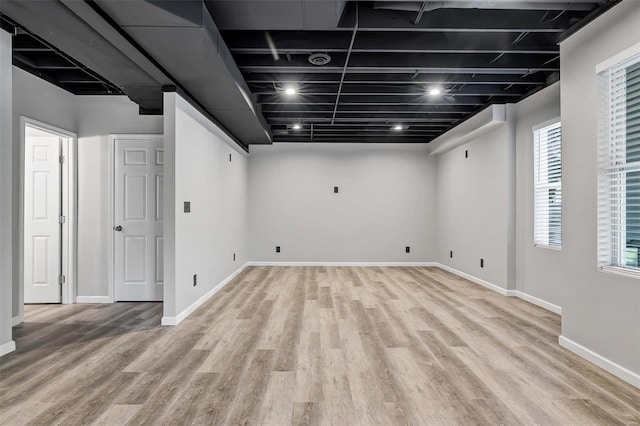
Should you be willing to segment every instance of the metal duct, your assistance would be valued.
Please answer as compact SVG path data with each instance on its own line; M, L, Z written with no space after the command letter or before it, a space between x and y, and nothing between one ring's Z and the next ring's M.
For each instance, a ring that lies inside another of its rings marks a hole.
M222 38L208 10L203 1L180 1L166 0L154 1L134 0L119 2L104 0L97 0L97 5L109 15L119 27L147 52L189 93L211 114L245 144L271 144L270 128L264 119L253 96Z
M176 85L203 109L214 117L225 131L242 145L271 143L270 129L206 8L201 0L192 1L144 0L87 2L74 0L38 0L34 1L0 0L0 11L16 21L49 43L121 88L124 93L141 107L140 111L162 113L162 87Z
M561 1L537 0L520 1L508 0L475 1L463 0L435 1L416 2L414 1L387 1L376 1L372 4L374 9L380 9L418 12L421 10L424 12L447 8L460 9L507 9L538 10L579 11L592 10L595 4L602 4L602 0L585 0L574 2Z

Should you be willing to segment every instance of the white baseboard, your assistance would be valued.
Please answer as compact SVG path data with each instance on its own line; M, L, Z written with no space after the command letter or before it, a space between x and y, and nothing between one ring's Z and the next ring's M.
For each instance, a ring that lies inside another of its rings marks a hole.
M438 262L285 262L263 261L253 261L248 262L248 266L353 266L378 266L382 267L391 266L407 267L416 266L423 266L428 267L439 266Z
M24 316L22 315L18 315L20 316L13 317L12 320L12 327L15 326L16 326L24 322Z
M640 375L629 370L621 366L583 346L561 335L559 338L559 343L561 346L582 357L612 374L629 383L638 388L640 388Z
M442 264L437 264L438 267L473 282L483 286L505 296L512 297L517 297L542 308L550 311L559 315L562 315L562 308L559 306L544 300L518 290L508 290L491 283Z
M109 303L113 303L113 302L109 296L77 296L76 299L76 303L97 304Z
M496 292L505 296L512 296L512 291L503 288L499 286L486 281L453 268L443 264L438 263L436 266L455 275L459 276Z
M166 326L173 326L177 325L219 291L232 280L250 264L246 263L229 276L213 288L176 316L163 316L161 320L161 325Z
M12 352L16 350L15 342L12 340L4 344L0 345L0 357Z
M513 296L520 298L528 302L550 311L559 315L562 315L562 308L559 306L552 303L520 291L518 290L509 290L514 293Z

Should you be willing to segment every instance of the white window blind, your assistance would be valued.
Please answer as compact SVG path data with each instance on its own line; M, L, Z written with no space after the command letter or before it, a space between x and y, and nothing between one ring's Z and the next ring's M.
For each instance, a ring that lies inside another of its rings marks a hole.
M599 73L600 86L599 143L598 157L599 163L598 196L598 263L601 268L614 267L640 273L639 255L640 247L640 55L636 55L628 60Z
M534 243L538 246L560 248L562 243L562 182L561 141L561 123L557 122L534 130Z

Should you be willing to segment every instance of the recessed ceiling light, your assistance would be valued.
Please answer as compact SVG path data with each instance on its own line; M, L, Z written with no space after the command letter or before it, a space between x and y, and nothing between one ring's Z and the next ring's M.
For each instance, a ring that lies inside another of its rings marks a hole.
M292 87L289 87L285 89L285 94L290 95L295 95L297 93L296 89Z
M392 129L396 131L400 131L404 129L405 128L401 125L394 125Z
M297 130L301 129L301 125L296 123L297 124L295 124L291 127L295 130Z
M436 96L441 94L441 90L438 88L431 88L428 93L432 96Z

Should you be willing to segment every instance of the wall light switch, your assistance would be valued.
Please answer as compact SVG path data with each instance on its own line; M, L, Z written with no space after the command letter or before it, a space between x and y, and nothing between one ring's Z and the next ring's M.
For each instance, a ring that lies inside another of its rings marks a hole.
M410 246L406 246L405 249L405 253L410 253Z
M191 211L191 205L189 201L185 201L184 204L184 212L186 213L190 213Z
M334 193L339 193L339 188L340 187L336 186L334 188Z

